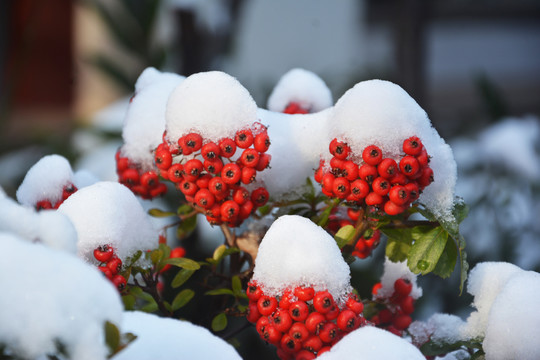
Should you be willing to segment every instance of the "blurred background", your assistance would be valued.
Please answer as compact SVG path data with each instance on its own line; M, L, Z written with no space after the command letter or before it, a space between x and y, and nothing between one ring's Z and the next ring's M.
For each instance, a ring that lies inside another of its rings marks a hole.
M187 76L200 71L222 70L237 78L251 93L259 107L265 108L268 95L281 76L292 68L299 67L315 72L328 84L335 101L358 81L376 78L390 80L402 86L427 112L435 128L453 148L459 170L457 193L471 206L470 217L462 224L471 264L486 260L509 261L531 270L540 271L540 36L540 2L536 0L278 0L271 1L257 0L2 0L0 4L0 186L12 196L29 167L45 154L59 153L71 160L74 168L86 168L104 180L115 180L114 153L120 144L122 120L137 77L148 65ZM434 290L426 297L426 315L436 311L456 312L471 299L457 300L456 279L441 280L428 278L423 281ZM364 271L385 255L379 249L374 260L358 267L358 271ZM378 275L365 276L365 282L372 282Z

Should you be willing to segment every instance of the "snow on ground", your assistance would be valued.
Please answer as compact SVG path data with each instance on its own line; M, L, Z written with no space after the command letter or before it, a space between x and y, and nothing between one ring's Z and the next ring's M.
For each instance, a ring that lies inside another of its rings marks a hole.
M300 68L293 68L282 76L272 91L268 99L267 107L270 111L279 112L283 112L286 107L293 102L298 104L310 113L318 112L330 107L333 105L333 98L330 90L322 79L317 75L311 71Z
M132 192L126 186L113 182L98 182L88 187L81 189L69 197L57 210L68 217L72 222L77 230L78 236L78 255L87 262L96 263L93 257L93 250L98 246L107 244L112 246L119 258L123 260L132 255L138 250L145 250L157 247L158 241L158 234L140 203Z
M315 291L328 290L336 301L343 301L352 289L350 285L350 269L344 260L334 239L323 229L304 217L293 215L286 215L277 219L268 230L259 247L252 280L258 283L268 296L278 296L288 289L293 289L298 286L312 286Z
M146 360L150 359L157 360L184 359L208 359L241 360L241 358L232 346L203 327L197 326L189 322L170 318L162 318L155 315L136 311L131 312L124 312L123 317L122 331L135 334L138 338L112 359L116 360Z
M317 358L321 360L355 360L359 359L366 360L424 360L425 358L419 350L408 341L389 332L372 326L364 326L352 332L344 337L327 352Z
M93 267L86 264L74 256L53 250L40 244L31 244L12 234L0 233L0 273L5 275L0 278L1 289L0 302L0 344L7 346L7 350L23 358L34 359L46 354L58 354L58 343L62 344L71 359L86 360L94 360L105 359L108 351L104 341L104 325L107 320L117 325L121 323L123 305L117 290Z

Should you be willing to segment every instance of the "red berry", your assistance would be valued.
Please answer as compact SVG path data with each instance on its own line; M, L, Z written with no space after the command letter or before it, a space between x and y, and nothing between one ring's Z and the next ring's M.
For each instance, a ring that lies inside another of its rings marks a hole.
M418 183L419 186L423 189L434 181L434 175L433 171L430 167L426 167L422 169L422 171L421 176L417 179Z
M62 197L64 201L66 199L70 196L70 195L77 191L77 186L76 188L73 184L69 184L65 186L64 185Z
M421 141L418 137L414 136L412 136L404 141L403 144L403 151L408 155L410 155L415 156L420 154L422 150L423 146Z
M240 205L244 204L249 198L250 200L250 193L247 189L243 187L239 187L234 191L232 199Z
M382 283L379 282L379 283L374 284L373 288L372 286L372 295L376 296L378 291L378 290L382 288Z
M177 247L173 249L172 249L169 255L169 258L181 258L185 256L186 252L186 250L182 247ZM170 264L167 264L159 271L163 273L167 271L171 268L171 265Z
M343 331L348 332L349 332L359 327L360 323L359 319L356 313L353 311L349 309L344 309L346 310L341 311L336 321L337 327Z
M294 322L288 332L289 335L293 338L301 342L302 342L308 338L310 334L304 323L300 322Z
M197 193L198 189L197 185L193 182L192 182L185 180L178 185L179 190L180 190L184 195L192 197L193 196Z
M214 177L209 181L208 188L213 194L217 196L226 194L228 187L224 180L220 177Z
M313 299L315 292L313 288L311 287L307 287L299 286L294 289L294 295L300 300L305 301L309 301Z
M298 301L291 303L288 310L291 317L294 321L300 321L300 322L305 320L309 314L309 308L307 304L303 301Z
M260 314L264 316L268 316L270 315L277 309L278 303L275 297L271 297L266 295L262 295L257 301L257 307L259 311Z
M307 328L310 333L315 334L321 329L327 321L324 315L318 312L313 312L308 315L308 316L305 321L306 328Z
M264 330L263 333L262 338L269 343L276 345L279 343L282 337L282 333L277 330L274 325L267 325Z
M338 334L338 330L339 330L336 324L332 322L328 322L320 329L319 336L320 338L323 342L328 344L333 342L333 340L337 338Z
M185 179L183 178L184 172L184 168L182 164L178 163L171 165L167 172L168 177L172 182L179 183L183 180Z
M351 196L355 201L359 201L363 199L368 195L370 191L370 187L366 180L361 179L357 179L351 183L350 188L350 192Z
M235 141L237 146L241 148L245 149L251 146L253 143L254 138L252 133L250 129L245 129L238 131L235 136Z
M202 157L206 160L213 160L219 157L220 155L220 147L216 144L214 142L210 142L204 145L203 145L201 149L201 153Z
M359 315L363 312L364 306L362 302L358 301L355 298L351 297L350 296L346 302L346 306L356 314Z
M395 328L399 330L404 330L408 328L412 321L411 317L408 315L402 314L404 315L399 315L394 318L393 322L392 322Z
M289 291L285 291L281 297L280 301L279 302L279 307L282 309L289 309L290 306L293 301L292 302L293 296L293 294Z
M261 289L257 284L249 282L246 290L246 294L249 300L252 301L256 301L261 297L263 293Z
M347 214L352 221L357 221L360 215L360 209L354 209L349 207L348 209L347 207ZM351 194L353 191L353 184L351 184Z
M116 168L117 172L120 173L129 167L129 159L125 157L120 157L117 159Z
M35 206L35 207L37 211L49 209L52 209L53 207L50 201L46 200L41 200L43 201L38 201Z
M159 179L157 174L153 171L147 171L141 175L140 180L141 185L142 185L148 188L153 188L157 186L159 182Z
M229 158L235 154L236 150L236 144L232 139L226 138L222 139L219 143L220 152L221 156L226 157L224 158Z
M205 209L209 209L213 206L215 202L215 198L213 194L207 189L199 189L195 195L195 203L199 206Z
M258 171L262 171L269 167L269 166L271 159L271 155L265 153L261 153L259 157L259 160L255 168Z
M114 254L114 250L111 246L107 245L101 245L94 249L93 254L96 260L102 263L104 263L110 260Z
M139 183L139 179L140 179L139 173L136 169L132 168L128 168L121 173L120 178L120 182L129 186L135 185Z
M288 334L284 334L280 342L280 345L283 350L288 353L294 353L298 352L301 348L302 346L301 342L295 339L289 335Z
M325 314L329 312L332 308L334 305L334 301L333 297L330 292L326 291L321 291L316 294L315 295L313 301L313 305L315 309L318 313Z
M406 208L405 206L396 204L392 201L390 200L384 203L384 212L389 215L392 216L398 215L404 212Z
M190 181L195 182L201 174L204 168L203 164L200 160L196 159L190 159L185 163L184 168L185 174L184 176L186 180Z
M109 268L105 266L100 266L99 265L98 270L101 271L104 276L110 280L112 280L113 276L113 275Z
M155 187L151 189L149 194L151 198L152 198L163 195L164 194L167 192L167 186L163 183L157 183L159 184Z
M235 201L231 200L226 200L221 206L221 216L224 222L225 221L235 221L237 218L239 214L240 209L238 204Z
M368 164L374 166L378 165L381 162L382 158L382 152L380 148L374 145L370 145L365 148L362 153L362 158L366 164Z
M257 320L256 325L256 329L260 336L263 337L264 329L265 331L266 326L270 325L270 321L268 317L266 316L262 316Z
M220 174L224 166L223 162L220 158L216 158L212 160L205 160L203 164L205 170L210 174Z
M400 278L394 282L394 289L396 294L400 297L404 297L409 295L412 290L413 285L412 284L408 279Z
M229 185L235 184L239 182L241 178L242 172L240 168L237 164L233 163L229 163L225 165L224 166L221 172L221 177L226 184L231 184Z
M247 219L251 214L252 213L255 206L251 200L248 200L241 205L240 206L240 211L239 215L240 219Z
M240 160L244 166L254 168L258 163L260 156L259 158L259 154L256 149L248 148L243 151L241 155Z
M324 314L326 319L329 321L335 320L338 316L340 312L339 308L334 304L333 304L329 311Z
M430 160L429 156L425 148L422 148L422 150L418 156L417 154L417 159L421 167L425 167L429 165L428 164Z
M379 176L378 174L377 167L367 164L363 164L363 165L359 167L359 177L364 180L369 184L371 184L375 178Z
M410 296L406 296L400 303L400 307L404 314L410 315L411 314L414 312L414 299Z
M158 168L162 170L168 170L172 163L172 156L170 151L165 149L159 149L161 150L156 150L155 156L154 157L155 163Z
M396 204L397 205L401 206L405 204L409 201L409 194L407 190L404 186L400 185L394 185L390 190L389 194L388 194L390 201Z
M319 336L316 335L312 335L306 339L302 344L304 349L314 353L319 351L323 346L323 343Z
M252 323L256 323L259 319L261 315L260 314L257 307L257 303L256 302L252 302L250 301L249 305L248 305L246 317L248 321Z
M254 144L253 144L256 151L263 153L267 151L270 145L270 139L266 131L263 131L255 136L254 140Z
M400 160L399 167L401 172L405 175L410 178L414 177L418 172L420 168L420 164L416 158L412 156L409 155L404 157Z
M409 192L409 201L412 202L418 199L420 194L420 191L417 183L416 182L412 182L405 185L405 189Z
M201 188L208 189L210 181L213 177L209 174L205 174L201 176L195 182L198 188L201 189Z
M347 180L352 181L356 180L358 177L358 166L352 161L348 160L343 163L342 174Z
M283 309L279 308L278 308L272 317L273 323L274 323L274 327L279 331L283 333L288 332L288 331L291 327L293 323L293 321L291 317L287 311Z
M322 183L321 181L322 187L323 189L327 189L328 191L332 193L333 185L333 184L335 180L335 176L331 173L326 173L322 178Z
M127 286L127 282L125 278L121 275L115 275L114 277L113 275L112 281L113 283L119 291L123 291L126 287Z
M365 203L369 206L375 206L380 205L382 204L384 199L383 198L382 196L372 191L365 197Z
M390 190L391 186L390 182L389 180L382 177L378 177L373 180L372 187L374 192L382 196L383 196L387 195Z
M302 107L299 103L295 102L290 102L285 108L283 111L283 113L288 114L308 114L309 112L309 110Z
M348 196L350 192L350 183L347 179L343 177L339 177L334 180L332 190L335 196L342 199Z
M251 199L255 207L261 207L265 205L268 202L269 198L269 194L265 187L259 187L253 191L251 195Z
M255 181L256 179L256 171L254 168L250 167L242 167L241 172L241 179L240 179L242 183L247 185Z
M393 177L397 172L398 170L398 166L395 160L394 160L390 158L386 158L381 161L382 162L377 166L378 174L384 178L389 179Z
M108 261L106 265L111 271L113 275L114 275L121 271L122 266L122 262L119 258L115 257L114 257Z
M332 155L337 158L342 160L347 158L348 155L350 150L348 146L345 142L339 141L335 138L331 141L331 142L329 146L329 150Z
M197 151L201 149L203 140L201 136L202 135L200 135L196 133L190 133L184 136L184 143L190 151L192 153Z

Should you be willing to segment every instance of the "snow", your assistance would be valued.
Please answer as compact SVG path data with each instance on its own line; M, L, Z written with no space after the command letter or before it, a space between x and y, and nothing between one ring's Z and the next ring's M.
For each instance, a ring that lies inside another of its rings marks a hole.
M513 275L523 271L518 267L510 263L498 262L484 262L477 265L470 271L467 286L467 292L474 296L472 306L477 310L471 313L463 330L463 337L472 339L484 336L491 310L492 305L495 299L501 290Z
M334 239L323 229L304 217L293 215L285 215L276 220L265 235L259 247L252 280L258 283L267 295L272 296L281 295L285 290L294 288L298 286L311 286L317 291L328 290L338 302L343 301L352 289L350 285L350 269L344 260Z
M57 342L63 343L70 359L93 360L106 359L108 350L104 342L104 323L108 321L120 325L123 307L117 289L95 269L74 256L50 249L40 244L31 244L12 234L0 233L0 273L10 275L0 277L0 283L3 290L0 295L0 335L0 343L22 358L35 359L41 355L57 353Z
M348 334L337 343L327 352L316 358L322 360L354 360L358 359L367 360L425 360L425 358L417 348L406 340L387 331L371 326L364 326Z
M98 177L88 170L82 169L77 171L74 174L74 185L79 189L95 184L95 183L100 181Z
M20 205L9 197L0 197L0 231L8 232L12 233L29 242L40 242L52 248L76 254L77 233L71 221L64 215L52 210L45 210L38 212L32 208Z
M326 129L332 110L331 108L314 114L296 115L284 114L261 109L258 113L261 122L267 126L271 144L267 152L272 156L270 167L258 175L274 200L278 200L298 197L305 185L307 178L313 175L319 164L320 156L323 152L327 151L330 140L326 139L327 130Z
M540 296L540 274L530 271L522 271L511 277L501 290L492 304L487 325L483 347L486 354L486 360L498 360L511 359L532 360L540 358L540 343L538 339L540 335L540 313L538 309L538 300Z
M87 262L97 264L93 257L93 250L100 245L111 244L119 258L123 260L132 255L138 250L145 250L157 247L158 241L158 234L145 211L133 193L126 186L113 182L99 182L78 191L65 200L59 208L59 212L64 214L73 222L78 234L78 255Z
M232 346L206 329L188 322L169 318L162 318L148 313L133 311L135 312L124 312L123 318L122 331L134 333L138 337L129 346L113 358L117 360L145 360L149 359L158 360L181 359L208 359L241 360L241 358Z
M121 149L122 155L127 157L133 162L141 166L143 170L148 170L152 168L154 157L152 151L162 142L162 138L165 127L165 116L168 98L171 93L184 79L184 77L173 73L161 72L151 67L144 70L139 77L135 85L135 93L125 115L122 134L124 144Z
M390 298L394 291L394 284L396 280L402 278L410 281L413 286L410 295L412 297L416 300L422 296L422 288L417 285L417 275L411 272L407 265L406 261L402 262L393 262L386 258L385 260L383 273L381 280L382 287L377 292L376 298Z
M398 159L402 151L402 145L404 140L412 136L418 136L422 141L428 153L431 157L430 166L433 170L435 181L425 188L419 199L429 209L437 216L450 220L452 219L451 211L453 207L455 185L457 178L457 167L451 149L444 141L433 127L425 111L401 87L388 81L380 80L370 80L358 83L344 94L335 104L329 131L330 139L334 138L343 139L349 144L353 153L360 157L363 149L368 145L375 144L381 148L384 156ZM324 155L329 159L331 155L328 153Z
M331 92L324 81L316 74L308 70L300 68L294 68L283 75L278 82L272 91L268 99L268 103L267 107L270 111L281 112L286 108L289 103L293 102L297 103L303 108L309 110L310 113L318 112L330 107L334 104Z
M206 140L217 141L225 137L234 138L236 131L248 127L257 120L257 106L250 94L235 78L225 73L217 71L210 71L191 75L173 90L169 98L166 113L166 122L167 138L174 143L182 136L192 131L198 131Z
M59 155L54 154L43 157L29 169L17 191L16 195L18 202L26 206L34 207L37 202L44 200L49 200L53 205L62 199L63 187L69 184L73 184L73 173L70 165L67 159Z
M464 321L460 317L450 314L435 313L426 321L416 321L411 324L408 329L415 343L423 344L431 339L435 344L453 343L462 340L461 331L464 325Z

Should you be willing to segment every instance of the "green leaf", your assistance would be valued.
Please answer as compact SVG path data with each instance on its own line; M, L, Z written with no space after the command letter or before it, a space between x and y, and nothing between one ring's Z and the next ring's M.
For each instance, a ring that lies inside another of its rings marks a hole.
M213 254L213 259L216 261L220 261L223 256L223 255L227 248L226 245L222 244L216 248Z
M245 292L242 288L242 284L240 279L239 276L236 275L232 277L232 288L233 292L236 297L240 297L244 298L245 296L247 299L247 296Z
M219 288L221 289L217 289L211 290L206 292L205 295L230 295L234 296L235 295L233 291L231 289L225 288Z
M270 205L265 205L261 207L260 207L257 209L258 213L262 216L268 215L270 212L272 208Z
M217 332L221 331L225 329L227 325L227 318L225 314L224 313L220 313L213 318L211 326L213 331Z
M153 264L155 265L159 263L164 257L164 253L163 251L159 249L154 249L156 250L152 250L150 254L150 258Z
M446 245L443 252L440 257L434 270L433 269L433 273L441 277L442 278L446 278L450 276L454 271L457 259L457 249L455 245L452 241L447 241Z
M166 301L163 301L163 304L164 306L167 310L168 311L172 313L174 311L170 303Z
M157 311L158 311L159 308L157 303L154 301L152 302L151 302L142 307L141 307L140 311L146 312L149 313L153 313Z
M470 340L468 341L458 341L454 343L447 343L443 342L441 343L437 343L430 341L424 344L420 348L421 352L426 356L435 356L448 353L457 350L464 348L471 349L475 349L482 350L481 343L477 340Z
M117 326L114 324L106 320L105 325L105 341L111 353L114 353L119 348L121 339L120 332Z
M412 232L412 228L396 229L392 229L380 228L381 232L383 232L388 238L385 251L386 256L393 262L401 262L406 260L413 242Z
M177 288L184 284L195 272L195 270L181 269L172 280L171 285L173 288Z
M350 242L353 238L355 233L355 229L354 226L350 225L346 225L346 226L341 227L335 235L334 238L339 248L341 249Z
M135 306L136 300L135 296L134 296L130 294L122 296L122 300L124 305L125 310L134 310Z
M164 211L156 208L153 208L148 210L148 214L154 217L168 217L175 216L177 215L173 212Z
M196 270L200 269L200 265L195 261L187 258L170 258L163 261L163 264L167 264L189 270Z
M184 204L179 207L178 207L177 211L177 215L185 215L190 213L193 211L193 207L187 204Z
M448 234L441 226L427 231L424 227L415 227L413 230L412 235L415 240L410 250L408 257L408 266L411 271L417 274L420 273L424 275L434 270L439 259L445 248L448 238Z
M187 218L179 224L177 231L177 237L180 239L184 238L188 236L195 230L197 223L197 216L192 216Z
M177 294L172 303L172 307L173 311L175 311L186 305L190 300L194 297L195 293L193 290L189 289L184 289L179 293Z

